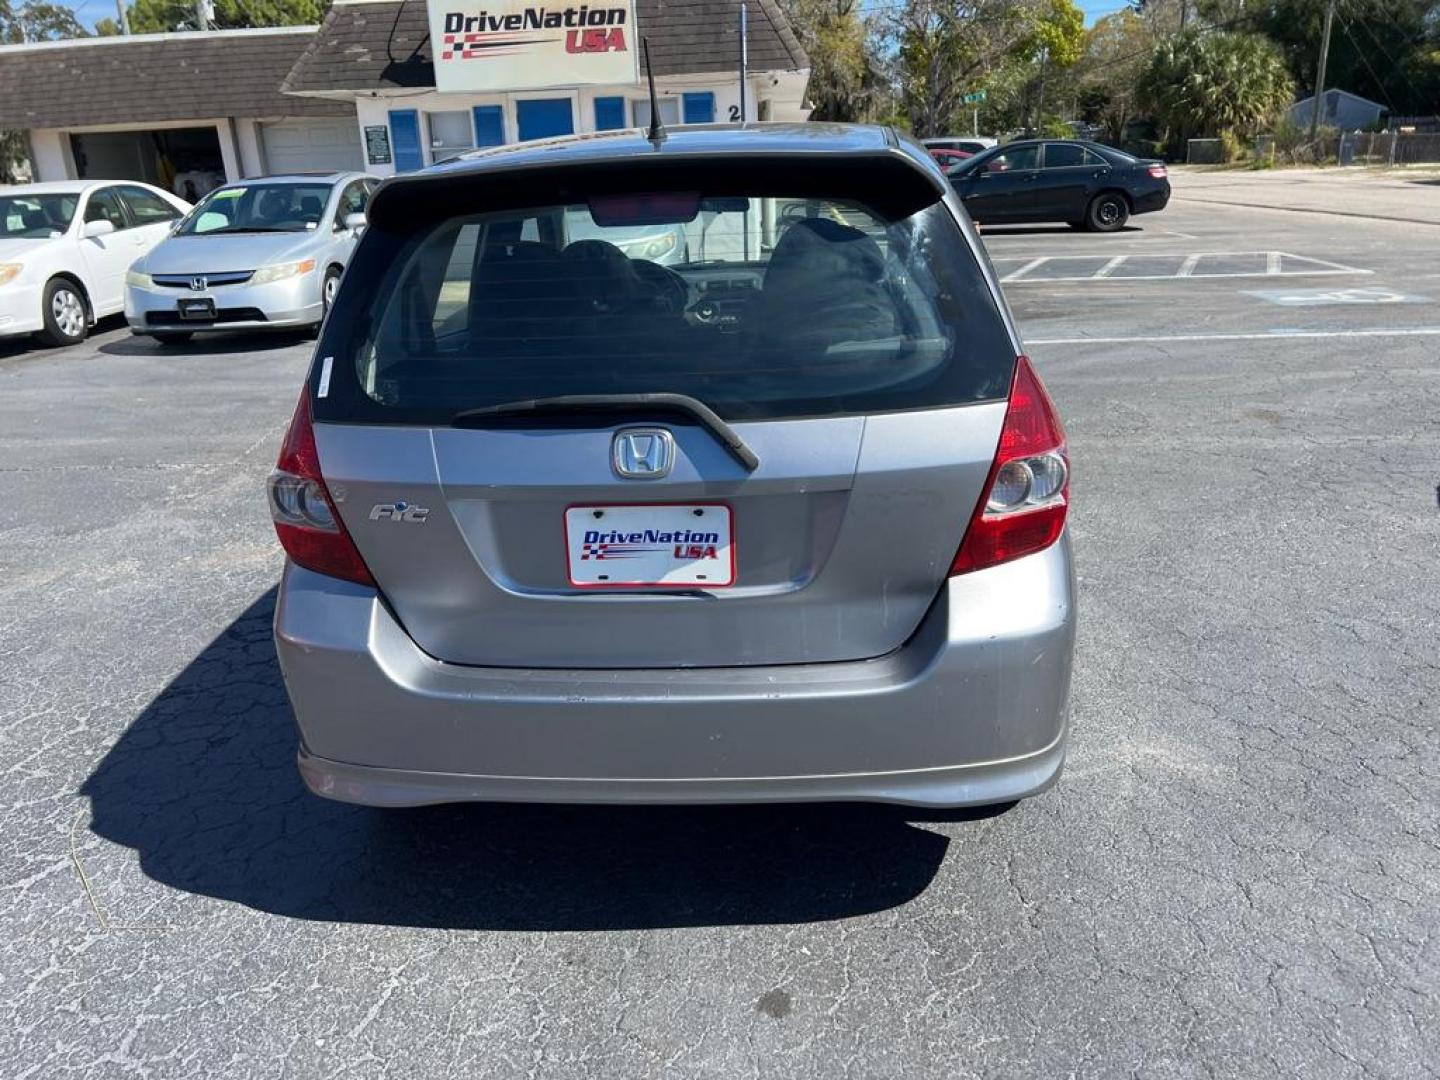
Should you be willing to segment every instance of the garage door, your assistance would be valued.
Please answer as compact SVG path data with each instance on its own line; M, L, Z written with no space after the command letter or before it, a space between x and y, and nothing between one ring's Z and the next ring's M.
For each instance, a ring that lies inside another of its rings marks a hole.
M301 172L359 170L363 168L362 148L358 128L354 117L296 119L264 124L262 130L267 167L270 174Z

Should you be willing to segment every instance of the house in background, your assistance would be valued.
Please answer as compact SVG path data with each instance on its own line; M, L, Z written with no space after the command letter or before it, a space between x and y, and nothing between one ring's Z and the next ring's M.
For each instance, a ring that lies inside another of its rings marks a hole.
M1322 96L1320 124L1346 131L1364 130L1378 126L1386 110L1384 106L1349 92L1337 89L1328 89ZM1302 127L1308 127L1311 121L1314 99L1313 95L1293 104L1288 112L1289 120Z

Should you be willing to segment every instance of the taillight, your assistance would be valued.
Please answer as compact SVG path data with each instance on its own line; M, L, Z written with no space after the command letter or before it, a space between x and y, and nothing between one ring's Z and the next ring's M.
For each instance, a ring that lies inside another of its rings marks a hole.
M1167 177L1167 167L1162 164L1150 164L1147 169L1148 173L1152 178L1163 179Z
M982 569L1042 550L1057 541L1065 523L1068 506L1069 468L1063 428L1050 398L1026 357L1017 358L1007 410L995 459L982 494L950 571L954 575Z
M267 489L274 526L283 548L295 564L319 573L366 585L374 585L373 578L339 517L320 471L308 393L305 389L294 413L275 468L267 479Z

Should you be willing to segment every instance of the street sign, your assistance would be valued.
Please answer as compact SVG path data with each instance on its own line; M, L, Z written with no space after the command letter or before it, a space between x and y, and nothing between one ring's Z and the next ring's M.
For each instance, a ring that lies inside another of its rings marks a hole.
M986 100L986 91L979 91L965 94L963 98L963 103L969 105L974 105L982 103Z

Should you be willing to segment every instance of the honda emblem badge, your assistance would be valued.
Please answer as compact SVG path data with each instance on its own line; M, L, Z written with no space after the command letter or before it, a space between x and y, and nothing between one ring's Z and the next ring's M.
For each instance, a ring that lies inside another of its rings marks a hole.
M672 434L668 430L657 428L629 428L615 433L612 446L612 464L617 475L631 479L658 479L670 474L674 459L674 442Z

